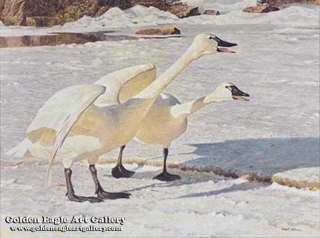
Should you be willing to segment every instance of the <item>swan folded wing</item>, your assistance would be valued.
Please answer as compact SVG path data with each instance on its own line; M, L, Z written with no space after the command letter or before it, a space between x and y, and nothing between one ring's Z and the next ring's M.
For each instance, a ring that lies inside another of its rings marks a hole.
M64 141L72 127L86 109L93 104L94 101L105 92L105 87L101 85L85 85L86 87L83 91L82 97L78 99L80 99L76 107L74 107L72 111L69 111L70 113L65 120L63 124L58 130L56 135L52 153L47 171L46 181L46 185L48 186L50 185L50 181L51 173L50 175L51 168L54 163L55 157L59 149L63 144Z
M140 92L148 86L155 80L156 76L156 67L152 64L146 64L142 65L138 65L129 67L110 73L94 83L94 84L98 85L102 85L107 88L106 92L93 103L97 106L103 107L122 104Z
M50 128L56 131L60 130L70 115L74 113L74 110L78 108L84 104L84 102L93 98L95 99L96 95L100 95L105 91L105 87L100 85L77 85L68 87L54 94L42 107L38 112L36 116L28 128L27 133L43 128Z

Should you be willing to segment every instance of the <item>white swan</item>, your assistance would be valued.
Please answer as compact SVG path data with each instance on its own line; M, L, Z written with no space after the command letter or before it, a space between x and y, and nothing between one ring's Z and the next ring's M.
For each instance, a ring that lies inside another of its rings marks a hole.
M163 181L171 181L180 179L180 176L168 173L166 163L171 143L173 141L183 134L187 129L188 124L187 117L204 107L214 102L222 102L236 100L241 100L248 101L249 94L245 93L240 90L232 83L221 83L214 91L206 96L187 103L181 104L179 100L171 94L165 93L161 93L144 118L140 126L134 139L145 144L159 145L163 145L163 172L153 178ZM118 160L116 166L112 170L112 176L116 178L127 177L131 177L135 172L125 169L122 163L122 157L125 145L120 148Z
M181 104L177 98L172 95L163 92L157 99L149 110L147 114L144 118L137 132L135 139L143 143L147 144L162 145L164 157L163 172L155 177L153 178L164 181L171 181L180 179L180 176L171 174L167 172L166 163L171 142L179 137L186 131L188 122L187 121L187 117L204 107L214 102L222 102L234 100L248 100L249 94L245 93L240 90L232 83L221 83L213 92L206 96L187 103ZM116 167L112 169L112 175L117 178L124 177L130 177L135 173L125 169L122 163L122 156L125 146L121 146L118 161Z
M51 157L54 143L59 139L59 135L63 135L61 131L67 120L71 120L71 115L78 111L82 112L93 103L98 107L105 107L119 105L143 90L155 80L156 72L156 67L152 64L138 65L129 67L110 73L94 83L93 85L79 85L68 87L54 94L40 109L27 130L27 138L23 140L20 144L8 151L6 154L13 157L36 158L47 159ZM91 125L93 121L99 123L97 115L86 110L85 117L82 116L82 128L85 133L77 132L74 128L70 134L72 133L76 144L72 145L72 141L65 143L63 149L67 151L69 157L76 156L91 147L95 147L96 138L86 135L87 132L94 134L99 130L95 125ZM62 161L65 155L64 151L60 151L61 153L57 155L57 160ZM50 183L50 170L48 169L46 182L48 187ZM95 198L90 198L89 202L97 199ZM70 174L72 170L64 172ZM83 141L80 141L81 137L83 137ZM77 115L76 119L81 114Z
M67 195L70 200L80 202L84 201L99 202L103 199L129 198L129 193L109 193L103 190L98 179L95 164L99 156L108 152L116 148L124 145L134 138L141 122L151 106L163 90L188 64L206 54L213 54L219 52L226 52L235 53L225 48L218 48L218 46L224 46L228 47L236 45L231 43L226 42L213 35L207 34L201 34L196 36L192 44L179 60L174 64L157 79L135 96L131 97L133 93L124 96L123 102L121 102L121 88L112 89L108 94L108 88L102 85L80 85L67 88L59 92L50 99L39 111L36 117L28 130L28 137L34 138L32 143L44 143L48 149L46 154L51 153L50 161L47 172L47 184L49 181L51 168L56 157L62 160L65 170L65 174L67 185ZM87 159L89 163L89 168L95 183L97 197L82 197L75 195L71 181L71 167L74 162L83 159ZM50 116L58 122L50 123ZM60 115L56 119L54 116L56 112ZM63 111L62 116L60 114L59 109ZM49 135L52 140L47 140ZM132 90L136 93L140 90ZM109 96L115 100L110 100ZM70 99L64 100L69 97Z

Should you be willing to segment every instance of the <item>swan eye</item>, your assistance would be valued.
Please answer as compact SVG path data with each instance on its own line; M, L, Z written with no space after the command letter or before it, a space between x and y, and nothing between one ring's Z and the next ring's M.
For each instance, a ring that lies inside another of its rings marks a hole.
M216 41L218 44L220 39L217 37L217 36L210 36L209 39L212 40Z

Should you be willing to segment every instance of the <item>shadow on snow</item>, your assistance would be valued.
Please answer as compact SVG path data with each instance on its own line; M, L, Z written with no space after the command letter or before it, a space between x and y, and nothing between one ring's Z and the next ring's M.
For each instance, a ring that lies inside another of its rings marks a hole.
M320 165L320 155L319 151L320 145L320 138L314 137L309 137L305 138L277 138L255 139L234 140L217 143L189 144L197 149L191 153L197 155L199 158L182 163L182 165L201 167L209 166L213 166L228 170L234 171L238 173L256 173L266 175L270 175L288 170L300 168L319 167Z

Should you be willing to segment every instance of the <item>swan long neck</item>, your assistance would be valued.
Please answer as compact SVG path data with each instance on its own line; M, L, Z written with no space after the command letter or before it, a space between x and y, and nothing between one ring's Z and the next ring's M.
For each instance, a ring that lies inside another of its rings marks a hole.
M179 58L180 59L176 62L168 69L162 74L151 84L140 93L139 94L135 96L135 98L156 99L156 97L160 95L161 93L169 83L171 83L174 78L178 75L195 59L196 59L193 52L193 48L192 46Z
M171 108L171 113L174 118L182 117L184 118L194 113L199 110L211 102L207 103L203 100L205 100L205 97L200 97L202 98L199 98L190 102L189 102L182 104L176 105Z
M210 104L216 102L220 102L229 101L232 99L226 99L228 98L223 99L223 98L216 97L214 93L212 93L204 97L199 98L190 102L178 105L172 107L171 112L172 116L176 118L181 117L185 118L201 109L202 108Z

